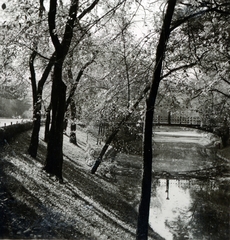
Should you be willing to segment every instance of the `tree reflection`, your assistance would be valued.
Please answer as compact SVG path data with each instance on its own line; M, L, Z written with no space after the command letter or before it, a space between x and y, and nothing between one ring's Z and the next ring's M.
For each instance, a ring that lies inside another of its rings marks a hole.
M163 209L167 207L167 214L162 218L162 216L158 216L158 220L163 219L166 231L170 232L172 237L170 239L180 240L181 239L194 239L199 240L203 239L228 240L230 239L230 231L229 227L230 221L230 194L228 182L222 182L218 180L212 180L208 179L204 181L194 179L186 180L171 180L167 177L164 179L153 181L154 185L153 190L154 196L154 200L158 202L158 208L160 209L157 214L163 214ZM159 194L164 192L166 192L166 198L159 198ZM187 203L183 202L185 197L190 199ZM168 202L168 204L162 200L164 199ZM178 205L174 206L177 200Z
M192 188L191 195L193 199L193 204L191 209L192 217L190 222L192 231L193 239L201 239L205 236L209 237L209 239L217 239L226 240L230 238L229 225L230 221L229 216L229 209L230 197L229 186L222 183L218 183L213 181L208 181L204 182L199 182L198 185L201 188Z

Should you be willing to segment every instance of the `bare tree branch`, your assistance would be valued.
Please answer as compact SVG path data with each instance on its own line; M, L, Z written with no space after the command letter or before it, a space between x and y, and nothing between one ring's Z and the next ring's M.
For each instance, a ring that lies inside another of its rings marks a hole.
M211 89L208 91L213 92L217 92L223 95L228 98L230 98L230 95L223 92L217 89Z
M79 21L81 19L88 13L98 4L99 0L95 0L88 8L84 9L84 10L78 17Z
M161 76L161 79L163 79L167 77L174 72L178 71L179 70L192 67L196 65L197 64L195 61L194 63L186 64L173 69L169 70L167 74L166 72L166 74Z
M80 70L75 81L75 82L72 87L70 91L70 93L66 101L66 110L67 110L71 102L71 100L76 90L78 84L85 70L89 65L93 63L96 57L96 55L94 55L92 59L83 66Z
M209 12L215 12L223 14L230 14L227 10L226 12L220 9L221 7L225 7L230 6L230 3L225 3L223 4L219 4L214 7L211 7L204 10L199 11L183 18L181 19L176 20L172 25L172 28L171 26L170 31L172 31L183 24L184 23L191 19L196 17L200 15L201 16Z
M73 36L73 31L74 25L76 18L78 7L79 1L77 0L72 0L71 6L69 10L69 15L68 20L66 24L65 30L63 38L61 45L64 46L65 46L63 50L63 54L66 55L69 49L70 44Z
M57 0L50 0L50 7L48 15L49 32L50 32L51 39L56 49L60 47L60 42L57 35L56 29L56 25L55 21L57 9Z
M221 79L225 82L230 85L230 81L229 81L221 75L220 74Z

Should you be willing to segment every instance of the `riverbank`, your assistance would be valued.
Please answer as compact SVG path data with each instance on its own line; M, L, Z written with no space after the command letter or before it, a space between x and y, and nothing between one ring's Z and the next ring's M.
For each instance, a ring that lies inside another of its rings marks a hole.
M19 134L0 149L0 239L63 239L100 240L109 239L113 240L128 239L134 239L136 230L137 220L137 211L136 207L139 201L140 193L141 171L141 163L137 160L121 162L118 169L113 162L105 161L100 167L95 175L90 174L91 168L86 160L87 147L102 147L97 145L97 139L90 135L83 129L77 129L77 134L78 146L71 144L67 136L64 136L64 155L63 172L64 184L60 184L54 177L47 174L42 170L46 155L46 144L43 140L43 133L44 129L42 128L39 148L36 160L32 158L26 153L30 140L30 131ZM149 239L162 239L159 235L149 229Z
M228 169L229 170L230 170L230 146L227 146L227 147L220 149L217 150L217 157L218 157L223 160L225 161L226 166ZM226 177L229 177L229 181L230 179L230 171L229 171L226 173Z

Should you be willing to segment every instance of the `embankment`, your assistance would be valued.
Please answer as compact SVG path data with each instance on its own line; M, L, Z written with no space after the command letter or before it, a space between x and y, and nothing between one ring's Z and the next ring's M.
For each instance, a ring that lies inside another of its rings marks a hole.
M7 126L3 127L0 128L0 146L2 146L7 142L11 140L12 138L18 134L26 131L32 129L33 123L34 122L24 122L26 123L21 123Z

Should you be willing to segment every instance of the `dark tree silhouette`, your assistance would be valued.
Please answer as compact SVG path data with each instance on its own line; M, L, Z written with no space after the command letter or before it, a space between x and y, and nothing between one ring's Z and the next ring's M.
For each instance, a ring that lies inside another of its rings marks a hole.
M71 5L69 11L69 17L65 27L64 35L61 42L60 41L56 33L56 24L57 0L50 0L50 7L48 16L49 30L52 41L55 48L56 56L56 60L54 64L53 77L51 98L52 106L52 119L48 142L47 151L47 155L44 170L45 168L46 172L54 175L62 182L62 175L63 153L63 123L65 111L66 97L66 86L62 79L63 64L69 49L73 35L75 21L78 8L78 1L76 0L71 2Z
M149 95L146 101L145 123L144 130L144 143L143 150L144 148L143 159L143 168L142 187L141 198L139 206L138 220L136 236L136 240L144 240L148 239L148 229L149 213L151 194L152 170L152 134L154 110L159 84L161 79L162 65L165 53L167 42L169 38L170 32L170 27L176 3L176 0L169 0L168 4L164 19L156 52L156 56L154 72L151 86L150 90Z
M38 83L38 87L36 84L35 73L34 69L33 62L36 56L36 51L35 51L31 54L30 61L31 82L32 83L33 103L33 126L31 138L29 147L28 152L32 157L36 158L39 141L39 134L41 122L41 114L42 98L43 88L46 81L53 66L55 57L55 54L53 54L49 61L49 62L39 82Z
M94 8L98 4L99 0L94 1L77 16L79 0L72 0L70 5L68 21L66 22L64 34L61 41L58 39L60 39L56 32L56 22L57 4L57 0L50 0L50 7L48 17L49 31L55 50L56 57L54 65L53 75L52 90L51 96L52 112L52 118L48 141L47 152L46 160L44 170L48 173L55 175L62 183L62 175L63 153L63 136L64 118L66 107L66 86L62 79L63 64L66 57L69 51L70 46L73 36L76 18L78 22L82 18Z

